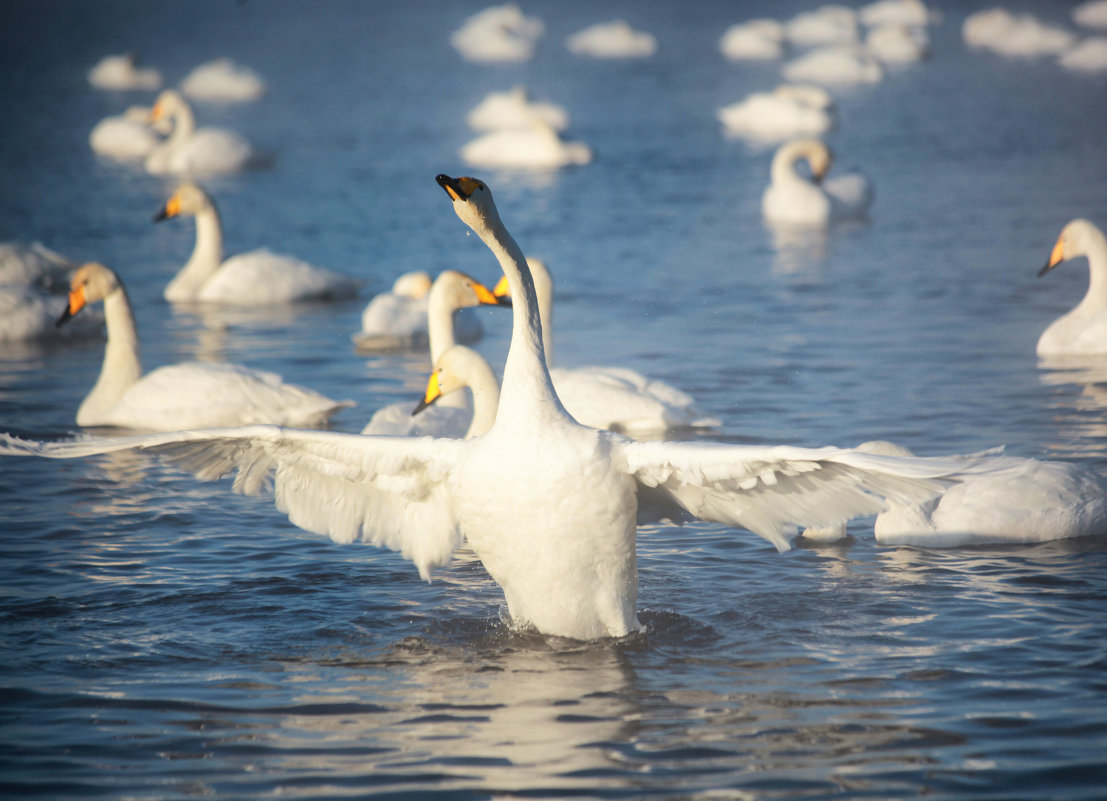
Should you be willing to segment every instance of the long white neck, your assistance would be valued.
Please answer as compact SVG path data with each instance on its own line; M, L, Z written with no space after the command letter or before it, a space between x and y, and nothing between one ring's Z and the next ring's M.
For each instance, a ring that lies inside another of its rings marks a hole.
M456 344L454 324L454 317L456 310L448 299L445 284L440 282L432 285L428 298L427 312L428 318L428 338L430 350L431 362L436 363L445 350Z
M1084 319L1088 319L1107 308L1107 237L1097 228L1089 226L1085 233L1085 254L1088 260L1090 276L1088 291L1073 312L1080 312Z
M192 136L195 131L195 119L191 107L185 103L174 104L173 111L173 128L171 133L164 144L169 147L177 146Z
M115 405L126 391L142 377L142 370L140 361L138 335L132 310L125 289L120 286L103 300L107 335L104 359L98 380L79 408L76 422L81 425L95 425L110 422L104 417Z
M471 438L483 435L491 428L496 419L500 396L499 382L486 361L478 356L467 368L465 381L473 395L473 416L465 438Z
M546 362L548 369L554 365L553 321L554 297L554 289L551 275L543 263L533 259L527 259L535 289L542 327L542 338Z
M794 184L811 185L810 181L800 176L796 170L796 164L800 158L806 157L806 144L802 142L793 142L780 148L775 154L771 164L771 183L778 186Z
M219 268L223 259L223 238L219 213L214 203L209 203L195 215L196 237L194 249L188 261L166 287L164 294L167 301L176 302L192 300L198 297L203 286Z

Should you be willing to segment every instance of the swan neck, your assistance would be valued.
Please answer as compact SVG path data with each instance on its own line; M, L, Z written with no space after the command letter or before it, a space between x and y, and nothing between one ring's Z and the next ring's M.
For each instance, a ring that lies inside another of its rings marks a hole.
M466 439L481 436L490 430L496 419L500 396L499 384L490 367L485 363L475 369L468 379L468 383L473 396L473 417L466 434Z
M1107 308L1107 238L1097 229L1089 233L1089 240L1085 248L1087 257L1090 277L1088 290L1081 305L1093 306L1096 311Z
M195 130L195 119L191 107L186 104L182 103L175 108L173 114L174 123L172 132L167 142L176 145L186 140L194 134Z
M806 152L801 143L794 143L781 147L774 156L771 165L771 182L776 185L800 182L805 184L810 183L797 173L795 166L799 159L806 156Z
M142 372L136 323L126 290L121 286L104 298L104 310L107 335L104 358L98 380L80 407L77 420L79 424L94 424L105 421L97 416L112 408L127 390L141 378Z
M188 261L169 284L164 293L167 300L174 301L184 301L195 299L200 293L203 286L220 267L223 257L223 237L219 213L213 201L195 215L196 239L193 251Z
M428 298L427 310L428 340L432 364L437 362L440 356L449 348L455 344L454 318L456 311L442 292L436 292L433 285Z
M554 297L554 291L552 283L548 276L543 280L534 279L532 274L532 279L535 285L538 306L542 329L542 340L546 363L548 368L554 364L553 319Z

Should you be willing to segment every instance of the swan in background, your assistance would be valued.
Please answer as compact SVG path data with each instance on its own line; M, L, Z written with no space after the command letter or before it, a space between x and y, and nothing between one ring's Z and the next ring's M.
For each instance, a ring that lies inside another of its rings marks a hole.
M0 343L32 342L100 336L104 319L97 314L78 321L77 325L58 330L56 322L66 309L66 296L50 293L37 286L0 286Z
M220 58L197 66L181 81L180 88L184 95L195 100L208 101L236 102L256 100L264 95L267 90L266 82L254 71L227 58Z
M141 106L131 106L122 114L105 117L90 132L89 140L91 149L99 155L123 161L137 161L145 159L162 141L161 133L168 133L172 128L150 122L150 108Z
M1059 59L1060 65L1069 70L1091 74L1107 71L1107 37L1101 36L1087 38L1062 54Z
M844 219L864 217L872 201L872 189L867 179L858 174L848 174L827 180L826 176L833 162L832 154L827 144L815 139L800 139L782 145L773 157L771 168L771 181L762 198L762 209L765 220L775 224L820 226ZM801 159L808 163L812 178L801 176L795 169Z
M38 443L0 435L0 452L62 459L139 448L160 454L206 480L237 470L234 490L255 495L263 489L271 472L278 504L294 524L347 543L360 539L399 551L429 579L465 540L502 589L513 623L550 635L582 639L622 636L642 629L637 617L636 521L640 511L699 517L749 529L787 551L793 525L826 526L882 510L882 496L901 503L923 500L977 467L971 460L888 457L835 448L763 447L701 443L642 442L579 425L562 409L546 368L534 286L522 252L503 225L487 187L480 180L442 176L437 179L451 197L455 212L495 254L508 280L513 301L513 327L496 420L484 435L470 439L374 437L263 426L178 432L107 439Z
M245 306L259 306L351 297L357 293L357 283L347 276L263 249L237 255L223 261L222 226L216 206L208 194L194 183L186 182L180 186L154 218L157 222L183 215L194 216L196 223L196 244L188 261L166 287L163 297L170 302L196 301Z
M797 47L806 47L830 45L846 45L856 43L860 37L856 11L841 5L827 5L811 11L800 13L785 24L785 31L788 42Z
M962 37L970 47L990 50L1005 56L1032 58L1048 55L1059 55L1072 46L1075 38L1073 34L1059 27L1047 24L1030 14L1015 15L1001 8L993 8L970 15L962 24Z
M167 118L172 122L172 130L168 137L150 152L145 161L145 169L152 174L175 174L198 175L234 172L259 164L262 160L247 140L235 132L218 128L197 128L192 108L180 93L174 90L165 90L159 96L150 113L149 120L154 123Z
M29 245L13 242L0 242L0 286L19 286L34 287L48 291L56 290L64 293L67 289L72 272L77 269L77 265L59 254L38 243Z
M1072 463L1000 456L989 453L975 455L991 464L988 473L967 478L938 496L916 504L894 504L877 516L874 527L875 540L882 545L911 545L927 547L949 547L980 544L1033 543L1107 533L1107 480ZM908 449L883 440L860 444L856 450L868 453L907 457L915 455ZM808 529L803 532L803 538L818 542L834 542L846 537L845 525L820 529Z
M592 150L584 143L563 141L556 130L543 120L535 118L524 128L494 130L480 136L463 146L460 151L461 158L470 165L489 168L546 170L590 163L592 156Z
M573 55L604 59L644 58L654 55L657 49L657 40L652 34L634 29L624 20L616 20L609 22L592 25L569 36L566 41L566 46Z
M516 4L509 4L490 7L470 17L450 38L451 43L466 60L480 62L507 62L526 61L532 59L536 42L544 34L545 28L541 20L525 16Z
M1088 289L1083 299L1070 311L1050 324L1041 335L1037 344L1037 354L1041 356L1071 354L1107 354L1107 239L1099 228L1086 219L1074 219L1064 226L1045 266L1039 272L1039 277L1049 272L1062 262L1083 256L1087 258L1090 278Z
M533 119L538 118L557 131L565 130L569 123L569 116L563 107L552 104L533 101L525 87L520 85L503 92L491 92L469 112L467 119L469 125L473 130L484 131L511 128L524 128L530 125Z
M1099 29L1107 29L1107 0L1089 0L1073 8L1072 15L1075 22L1081 26Z
M905 64L920 61L929 56L929 39L925 28L900 24L883 24L869 30L865 38L865 47L868 53L884 64Z
M717 116L728 135L737 136L759 142L778 142L798 136L819 136L831 129L834 123L834 107L831 95L823 88L810 85L787 84L778 86L770 92L756 92L739 102L718 109Z
M139 355L138 333L127 293L116 273L101 264L89 263L78 269L72 280L68 305L56 325L61 326L90 303L103 301L107 332L105 355L99 379L78 409L76 421L80 426L116 426L161 431L189 428L267 423L304 426L325 424L338 410L354 405L350 402L336 402L310 390L281 382L280 376L229 364L190 362L162 367L143 376Z
M477 352L463 345L454 345L444 351L435 362L422 400L408 416L413 422L411 432L394 432L434 436L470 439L485 434L494 423L500 395L499 381L486 360ZM435 405L441 398L467 388L472 394L472 414L460 407L443 407ZM361 432L367 434L374 433L367 428ZM445 412L437 415L430 412Z
M773 19L755 19L745 23L733 25L726 30L720 40L719 45L720 52L730 61L751 60L771 60L780 58L783 54L785 43L785 30L783 24Z
M876 27L886 25L903 25L921 28L941 21L941 11L929 9L922 0L878 0L858 10L858 17L863 24L870 27Z
M91 85L97 89L118 91L133 90L158 90L162 84L162 78L159 70L149 67L141 68L137 66L138 57L135 52L106 56L88 72L88 79Z
M784 66L782 73L786 80L797 82L808 82L835 86L879 83L883 78L884 72L878 61L862 47L854 45L833 45L819 48L791 61Z

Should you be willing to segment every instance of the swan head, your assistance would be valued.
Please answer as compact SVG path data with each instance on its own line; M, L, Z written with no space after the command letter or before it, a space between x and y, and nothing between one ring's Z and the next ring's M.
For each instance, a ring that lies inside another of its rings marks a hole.
M453 345L442 353L435 363L422 399L412 412L413 417L436 402L442 396L470 387L475 376L481 371L491 376L491 369L483 358L473 350L463 345Z
M437 277L431 287L431 303L455 310L480 305L506 305L501 298L496 295L482 283L463 273L453 270L445 270Z
M161 92L149 112L148 122L154 123L175 116L183 110L190 108L187 102L180 93L172 89L166 89Z
M1075 219L1066 224L1054 246L1048 260L1038 273L1039 277L1044 275L1062 262L1085 255L1094 247L1094 242L1104 242L1104 233L1092 223L1085 219Z
M432 279L426 271L414 271L403 274L397 278L392 287L391 292L396 295L418 300L428 295L432 285Z
M491 192L485 183L472 177L462 177L454 178L440 173L436 178L437 183L447 192L453 202L453 208L460 219L480 236L502 227L497 209L493 200Z
M158 222L182 215L195 215L212 206L211 198L197 185L187 181L179 187L154 217L154 221Z
M110 268L98 263L86 263L75 272L71 280L67 307L56 323L56 327L60 327L77 314L89 303L103 300L110 295L121 288L121 283L117 275Z

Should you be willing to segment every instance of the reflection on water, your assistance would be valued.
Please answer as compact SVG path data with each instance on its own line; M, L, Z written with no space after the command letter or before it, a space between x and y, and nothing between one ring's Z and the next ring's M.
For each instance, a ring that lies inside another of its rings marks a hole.
M1059 457L1090 458L1107 456L1107 355L1095 356L1068 355L1039 358L1039 380L1044 386L1059 388L1052 396L1054 402L1049 412L1057 427L1058 441L1049 444L1052 456Z

